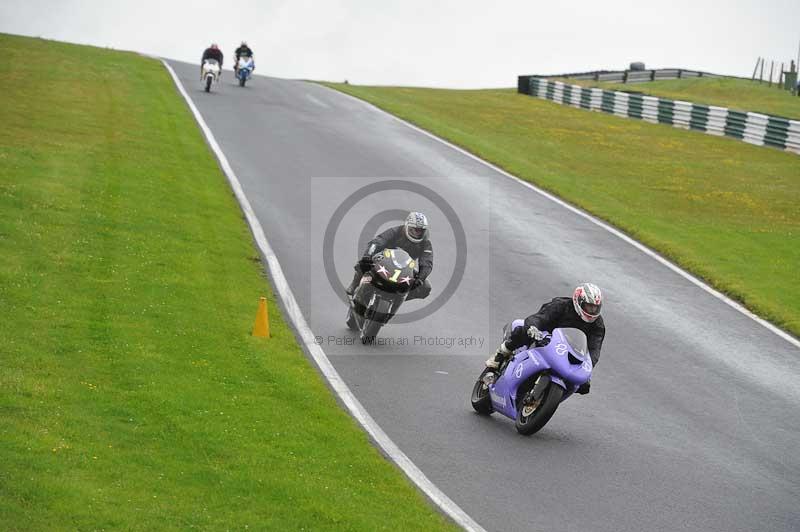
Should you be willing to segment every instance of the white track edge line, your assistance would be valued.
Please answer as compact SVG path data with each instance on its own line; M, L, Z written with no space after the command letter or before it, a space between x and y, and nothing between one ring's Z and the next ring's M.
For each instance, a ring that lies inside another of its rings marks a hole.
M619 230L560 198L488 162L458 146L382 109L371 103L357 97L318 83L319 86L350 98L370 108L388 116L410 128L435 140L490 168L504 176L509 178L582 217L611 233L641 251L719 300L753 320L796 347L800 348L800 340L772 323L758 316L740 304L665 258L658 253Z
M257 244L267 260L272 280L284 305L285 310L301 337L301 341L312 357L325 378L352 415L380 447L401 469L407 476L431 501L460 526L469 532L485 532L485 530L429 480L425 475L399 448L370 416L351 391L335 369L322 348L313 341L314 335L303 316L277 258L266 238L264 231L249 202L238 179L212 133L172 68L167 62L161 59L162 63L170 74L176 86L188 105L229 182L244 213Z

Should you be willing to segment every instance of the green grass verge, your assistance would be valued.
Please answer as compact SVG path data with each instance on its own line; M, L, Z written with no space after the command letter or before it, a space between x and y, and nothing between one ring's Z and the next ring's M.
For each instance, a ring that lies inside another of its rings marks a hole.
M273 338L267 341L249 336L259 296L269 288L240 210L190 114L161 63L135 55L0 34L4 104L0 108L0 339L0 530L100 530L209 529L308 530L447 529L452 527L378 451L337 402L297 345L270 292L269 303Z
M688 78L676 80L668 80L627 84L568 79L558 79L570 84L614 90L639 92L648 95L703 104L732 108L736 110L765 113L800 120L800 97L793 96L791 92L777 88L775 84L771 87L764 83L743 79L721 78Z
M800 260L800 156L694 132L572 108L518 94L512 90L454 90L378 87L326 84L341 91L357 96L436 134L606 220L685 267L765 317L800 336L800 285L795 281Z

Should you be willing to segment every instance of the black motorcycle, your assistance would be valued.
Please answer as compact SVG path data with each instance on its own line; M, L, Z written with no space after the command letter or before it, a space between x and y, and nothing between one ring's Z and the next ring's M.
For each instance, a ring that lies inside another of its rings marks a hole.
M406 251L399 249L386 249L374 255L371 269L363 275L350 300L346 323L351 330L358 331L363 344L373 343L381 327L391 319L405 300L412 287L418 271L418 264Z

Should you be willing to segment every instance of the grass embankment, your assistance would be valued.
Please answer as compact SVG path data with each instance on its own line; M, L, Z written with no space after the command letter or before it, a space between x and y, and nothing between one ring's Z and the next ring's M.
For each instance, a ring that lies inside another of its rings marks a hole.
M511 90L454 90L378 87L328 84L337 89L355 95L459 145L518 176L532 182L605 219L747 305L766 318L800 336L800 285L796 281L800 259L800 156L688 131L572 108L518 94Z
M800 98L792 95L789 91L778 89L775 84L770 88L766 82L761 83L749 80L726 78L693 78L624 84L620 83L598 82L587 80L567 79L558 80L571 84L613 90L639 92L647 95L730 108L741 111L747 111L775 115L800 120Z
M268 289L252 241L237 205L190 114L161 64L134 54L0 35L4 103L0 110L0 378L0 530L179 529L442 529L450 526L371 444L353 420L341 410L318 374L301 352L269 293L273 338L267 341L249 336L259 295Z

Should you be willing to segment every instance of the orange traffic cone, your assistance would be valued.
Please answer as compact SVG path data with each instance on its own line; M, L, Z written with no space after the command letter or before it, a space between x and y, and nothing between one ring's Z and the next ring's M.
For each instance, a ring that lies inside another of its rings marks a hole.
M260 299L257 313L252 335L258 337L270 338L269 321L266 297L262 296Z

